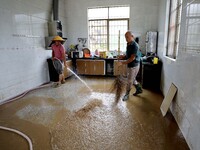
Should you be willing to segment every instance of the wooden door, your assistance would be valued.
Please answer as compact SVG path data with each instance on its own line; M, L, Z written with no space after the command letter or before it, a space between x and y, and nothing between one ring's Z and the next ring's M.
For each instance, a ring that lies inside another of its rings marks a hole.
M76 67L77 71L77 74L85 74L85 67L86 69L85 64L85 60L76 60L77 69Z
M88 75L93 75L94 73L94 61L92 60L85 60L85 74Z
M103 60L96 60L94 63L94 75L105 75L105 61Z

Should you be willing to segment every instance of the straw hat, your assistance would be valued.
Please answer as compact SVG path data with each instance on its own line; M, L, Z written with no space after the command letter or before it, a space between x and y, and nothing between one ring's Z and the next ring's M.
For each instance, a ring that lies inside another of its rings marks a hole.
M53 41L66 41L64 39L59 36L55 36L52 40Z

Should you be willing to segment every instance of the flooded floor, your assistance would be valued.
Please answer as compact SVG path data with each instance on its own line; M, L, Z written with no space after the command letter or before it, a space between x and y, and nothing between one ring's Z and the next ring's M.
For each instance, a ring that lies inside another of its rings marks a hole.
M189 149L173 117L169 113L164 119L160 111L160 106L163 98L161 94L156 93L146 90L141 95L136 97L131 95L135 92L134 87L132 90L128 101L124 102L120 100L116 105L115 100L115 95L109 91L115 78L103 78L83 77L84 80L92 90L89 89L77 79L71 76L61 87L55 88L50 87L38 90L30 93L23 98L13 102L0 106L0 125L16 129L26 134L32 141L34 150L80 150L109 150L113 149L118 150L187 150ZM28 149L28 144L23 138L16 134L4 130L0 130L0 149L5 150L21 149Z

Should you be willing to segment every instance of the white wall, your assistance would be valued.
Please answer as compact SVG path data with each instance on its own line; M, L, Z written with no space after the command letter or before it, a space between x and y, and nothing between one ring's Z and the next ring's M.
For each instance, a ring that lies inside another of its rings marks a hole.
M41 84L49 81L48 68L46 60L48 58L51 56L51 51L45 49L45 36L48 36L48 32L47 23L52 17L52 0L1 0L0 3L0 53L0 102L17 95L25 91L37 86ZM60 4L60 20L63 22L63 26L66 26L65 7L65 0L59 0ZM64 28L64 33L66 33L65 30Z
M200 61L200 54L188 52L184 47L185 43L184 42L185 33L184 29L186 16L185 15L186 8L183 9L181 26L180 43L178 54L176 61L173 61L165 57L164 58L166 43L166 39L167 17L166 11L167 1L165 0L161 0L160 4L159 17L159 36L158 53L163 62L162 77L162 82L161 87L164 95L166 95L171 83L173 83L178 87L178 92L174 102L171 107L171 110L185 138L191 149L195 150L199 150L200 146L200 126L199 128L200 122L200 91L199 93L200 85L199 75L200 71L200 65L198 65ZM184 0L184 7L186 5Z
M140 45L142 50L146 49L145 48L145 36L146 32L150 30L157 31L158 14L159 0L66 0L66 10L68 23L67 24L67 29L68 45L73 44L77 44L77 38L88 38L87 16L87 8L89 7L102 6L125 5L130 5L130 29L134 32L136 36L140 36Z

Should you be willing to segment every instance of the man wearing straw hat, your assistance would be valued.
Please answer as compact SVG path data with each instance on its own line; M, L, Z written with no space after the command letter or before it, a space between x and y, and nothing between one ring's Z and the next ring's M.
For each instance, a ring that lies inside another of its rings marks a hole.
M129 93L131 89L132 84L134 84L136 91L133 95L135 96L141 93L142 93L142 89L139 83L137 82L136 77L138 73L140 65L140 53L138 44L135 42L133 33L131 31L127 31L125 35L126 40L127 42L127 46L126 55L122 55L118 58L121 59L126 59L126 61L122 61L121 64L123 64L127 65L127 80L126 93L124 97L123 96L123 101L124 101L128 100L129 96Z
M54 66L56 70L59 75L59 80L56 84L55 87L57 87L64 83L65 83L64 72L63 73L64 69L64 66L67 66L66 63L66 59L64 45L63 47L62 42L64 42L64 39L59 36L55 36L52 40L53 44L51 45L52 51L52 59ZM63 64L64 62L64 65Z

